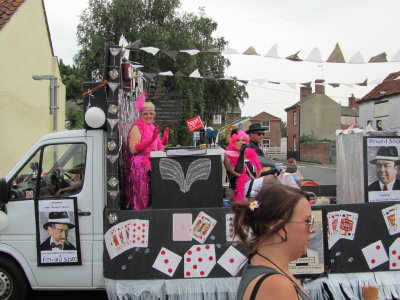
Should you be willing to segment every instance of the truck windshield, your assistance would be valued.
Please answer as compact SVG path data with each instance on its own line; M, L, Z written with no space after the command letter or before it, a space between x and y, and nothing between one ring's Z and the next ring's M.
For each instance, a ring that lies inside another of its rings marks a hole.
M78 193L82 187L85 173L86 153L86 144L58 144L56 145L49 145L42 148L32 157L16 175L12 181L11 194L11 200L31 199L39 197L52 197L60 195L69 195Z

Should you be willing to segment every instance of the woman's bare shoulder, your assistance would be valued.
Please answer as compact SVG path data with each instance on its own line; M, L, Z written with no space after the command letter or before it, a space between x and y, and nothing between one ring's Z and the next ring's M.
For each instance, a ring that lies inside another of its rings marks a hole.
M281 274L276 274L265 279L261 285L258 293L257 294L256 300L293 300L298 299L297 293L295 288L292 282L285 276Z

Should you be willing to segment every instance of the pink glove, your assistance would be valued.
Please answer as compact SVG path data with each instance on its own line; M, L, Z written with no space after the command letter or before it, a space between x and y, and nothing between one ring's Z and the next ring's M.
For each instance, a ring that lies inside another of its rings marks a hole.
M162 144L165 145L168 143L169 137L169 129L168 127L164 130Z
M159 131L158 127L156 127L153 132L152 137L151 136L150 140L144 141L135 145L135 148L138 153L142 152L147 147L152 143L153 143L158 136Z

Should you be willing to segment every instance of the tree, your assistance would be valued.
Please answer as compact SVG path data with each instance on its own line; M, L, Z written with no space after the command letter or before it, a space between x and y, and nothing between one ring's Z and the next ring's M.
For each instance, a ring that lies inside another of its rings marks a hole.
M74 66L65 65L60 58L59 63L60 72L62 79L62 81L66 87L66 100L74 102L77 104L81 104L82 96L82 86L83 82L87 80L83 69L78 67Z
M213 38L212 33L217 29L217 23L205 16L204 11L200 10L198 14L178 13L180 0L90 0L88 9L82 14L77 34L80 49L75 58L76 65L85 70L85 75L93 81L100 80L104 70L104 45L116 45L122 33L128 41L141 40L141 47L146 46L158 47L163 50L180 49L196 49L205 50L213 48L223 49L227 43L223 38ZM233 81L209 79L198 79L186 77L168 77L156 76L156 88L158 92L177 91L182 93L184 101L182 119L179 125L174 125L171 136L173 143L184 145L190 144L191 136L186 127L185 120L200 115L204 121L211 122L213 115L220 111L226 110L230 106L236 106L248 96L244 87ZM223 78L225 67L229 66L229 61L220 54L201 53L192 56L183 52L173 59L161 52L154 56L143 51L131 51L130 60L140 62L144 67L142 71L156 73L164 71L181 72L187 75L197 69L203 77Z
M281 122L281 137L286 137L287 135L287 126L286 122L282 121Z

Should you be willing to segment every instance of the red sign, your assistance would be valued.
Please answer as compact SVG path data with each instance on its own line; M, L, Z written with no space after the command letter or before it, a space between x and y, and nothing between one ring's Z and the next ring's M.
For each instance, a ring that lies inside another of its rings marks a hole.
M202 121L201 120L199 116L195 117L186 121L189 129L189 131L194 131L203 127Z

